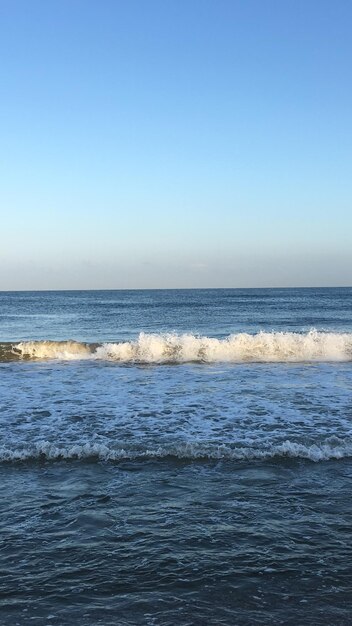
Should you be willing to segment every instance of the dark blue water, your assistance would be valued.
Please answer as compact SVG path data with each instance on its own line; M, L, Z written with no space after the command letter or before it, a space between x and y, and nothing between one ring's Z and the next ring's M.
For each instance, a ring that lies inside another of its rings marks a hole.
M348 625L352 623L351 567L352 387L352 289L285 289L281 290L217 290L0 293L0 476L2 491L0 507L0 623L27 625L189 625L318 624Z
M320 289L307 289L231 289L167 290L24 292L0 292L0 341L11 341L29 339L74 339L82 341L110 341L134 338L140 332L190 332L217 337L226 336L235 332L257 332L261 330L290 330L307 331L313 328L352 331L352 288Z

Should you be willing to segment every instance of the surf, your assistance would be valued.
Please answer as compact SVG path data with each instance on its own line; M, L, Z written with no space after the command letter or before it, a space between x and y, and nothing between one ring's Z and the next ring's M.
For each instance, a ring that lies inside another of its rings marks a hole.
M289 332L259 332L255 334L237 333L221 339L188 333L182 334L171 333L155 334L140 333L136 340L121 342L87 343L72 340L64 341L23 341L12 344L1 344L0 355L1 360L27 359L42 360L84 360L113 361L121 363L139 363L152 364L175 363L260 362L352 361L352 333L321 332L313 329L305 333Z
M90 442L67 445L57 445L48 441L42 441L31 445L18 447L0 446L0 463L12 463L36 461L91 460L106 462L137 461L159 461L163 460L206 461L220 460L227 461L263 461L273 459L303 459L317 463L322 461L337 460L352 457L352 441L348 439L340 439L336 437L332 437L326 440L308 445L287 439L279 443L269 445L245 446L221 445L206 443L185 442L173 445L162 445L143 449L126 447L116 448L112 446Z

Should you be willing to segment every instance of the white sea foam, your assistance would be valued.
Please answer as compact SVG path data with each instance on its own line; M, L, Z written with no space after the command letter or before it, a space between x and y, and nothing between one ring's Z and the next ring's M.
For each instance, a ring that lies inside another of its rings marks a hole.
M12 352L22 357L40 359L90 359L118 361L122 363L135 362L143 363L222 362L291 362L314 361L352 361L352 333L319 332L314 329L306 333L282 332L260 332L253 335L246 333L233 334L224 339L219 339L188 334L149 334L141 333L136 341L96 344L92 345L71 341L56 342L52 341L41 341L21 342L13 347Z
M100 444L78 444L70 446L57 446L47 441L40 442L31 446L18 448L0 447L0 462L19 462L41 460L86 460L91 459L108 462L114 462L126 460L159 460L170 458L189 460L264 460L278 458L301 458L316 462L341 459L352 457L352 440L335 439L335 441L329 441L308 445L287 440L275 445L259 447L233 447L221 445L186 443L173 446L161 446L145 450L122 448L116 449Z
M87 358L91 357L91 351L88 345L86 344L74 341L37 341L21 342L13 346L12 353L25 357L39 359L56 359L69 360Z

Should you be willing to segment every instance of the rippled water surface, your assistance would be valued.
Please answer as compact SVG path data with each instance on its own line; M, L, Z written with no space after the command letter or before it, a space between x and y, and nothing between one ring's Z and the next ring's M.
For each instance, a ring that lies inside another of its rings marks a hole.
M0 293L0 476L2 491L0 510L0 624L161 625L352 624L351 476L352 472L352 289L300 290L208 290L186 291Z

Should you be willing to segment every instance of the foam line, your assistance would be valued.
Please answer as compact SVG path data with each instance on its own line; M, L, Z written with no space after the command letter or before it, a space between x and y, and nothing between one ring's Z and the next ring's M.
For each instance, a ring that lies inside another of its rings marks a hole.
M117 343L90 344L73 341L35 341L23 342L13 345L7 351L3 345L1 352L3 359L11 358L73 360L82 359L109 360L124 363L174 363L197 362L213 363L220 362L288 362L319 361L352 361L352 333L319 332L314 329L306 333L282 332L260 332L253 335L246 333L233 334L224 339L220 339L190 334L150 334L140 333L137 340Z
M324 442L308 445L287 440L279 444L260 447L232 447L224 445L220 445L185 443L172 446L162 446L145 450L121 448L117 449L100 444L92 444L88 443L69 446L58 446L47 441L39 442L31 446L18 448L0 447L0 462L19 462L45 460L49 461L70 460L92 460L110 462L116 462L126 460L161 460L167 458L172 458L191 461L196 460L261 460L287 458L299 458L317 462L347 458L352 456L352 441L340 439L334 443Z

